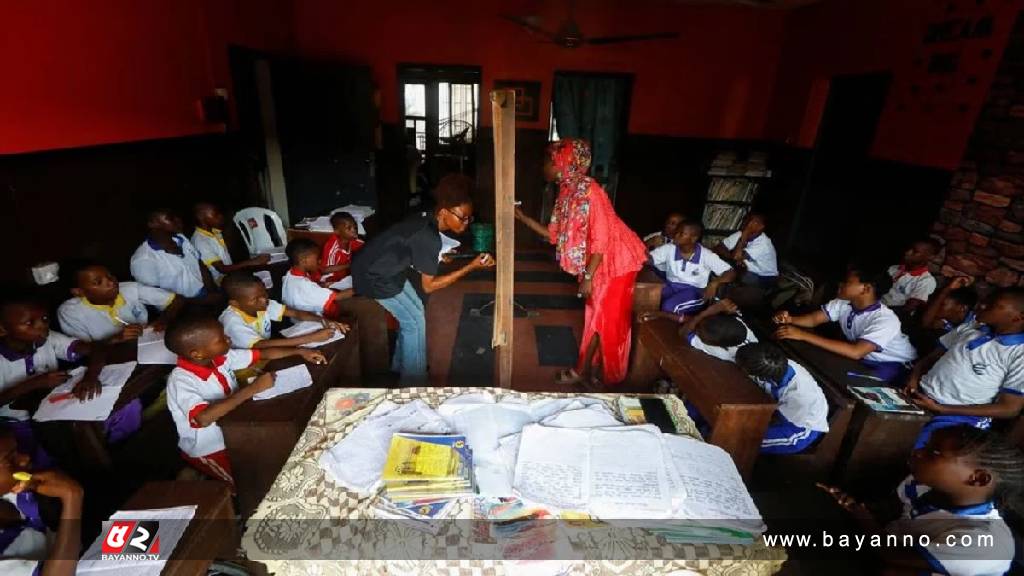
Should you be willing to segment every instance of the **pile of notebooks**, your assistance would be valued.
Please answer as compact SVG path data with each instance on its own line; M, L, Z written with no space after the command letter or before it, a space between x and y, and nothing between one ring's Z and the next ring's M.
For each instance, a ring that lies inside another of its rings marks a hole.
M377 511L384 517L402 517L421 520L445 518L455 499L474 495L476 491L473 473L473 461L472 452L463 435L396 433L392 437L382 476L384 491L382 497L378 499Z

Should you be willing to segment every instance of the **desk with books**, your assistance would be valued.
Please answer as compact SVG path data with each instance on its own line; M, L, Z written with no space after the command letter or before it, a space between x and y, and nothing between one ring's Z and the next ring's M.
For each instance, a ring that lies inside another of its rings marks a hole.
M452 537L452 530L475 530L473 499L459 500L451 521L445 522L439 535L430 534L401 521L385 521L373 513L379 496L365 496L334 483L321 466L321 459L387 401L402 406L418 400L434 408L455 397L471 393L496 396L499 401L532 402L537 400L577 398L571 394L526 393L488 388L413 388L405 389L329 389L268 493L247 523L242 546L249 560L265 563L271 573L335 575L384 573L406 575L459 573L468 576L515 574L528 568L517 561L483 556L458 536ZM585 540L574 541L572 553L587 554L564 562L571 573L666 574L683 569L707 573L775 574L785 561L785 550L764 547L758 539L752 545L726 544L671 544L648 530L616 530L588 532ZM662 396L678 433L694 442L700 437L678 398ZM585 397L614 409L622 395L596 394ZM358 550L338 556L356 532L362 543ZM390 545L391 555L381 554L380 547ZM617 551L620 556L608 557L608 551Z

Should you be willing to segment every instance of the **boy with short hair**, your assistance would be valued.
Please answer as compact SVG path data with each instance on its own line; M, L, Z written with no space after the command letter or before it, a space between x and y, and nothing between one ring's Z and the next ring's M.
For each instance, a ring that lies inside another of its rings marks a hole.
M921 324L925 329L940 330L947 333L965 323L973 321L975 317L975 309L978 303L978 296L976 291L970 286L974 279L964 276L960 276L950 280L929 302L921 318Z
M338 318L339 314L337 300L352 297L353 290L335 291L320 284L320 252L318 247L312 240L299 238L287 243L286 252L292 267L285 275L282 284L282 299L285 305L293 309L310 312L334 319Z
M203 299L216 291L216 286L206 266L202 265L199 253L182 233L182 223L178 216L166 209L159 209L151 212L147 219L148 236L131 257L130 271L133 277L141 283L158 287L190 299Z
M302 356L304 361L317 364L325 363L325 357L319 351L297 348L267 348L260 350L231 349L231 343L218 319L205 316L181 317L168 327L165 340L167 347L179 357L177 365L168 378L167 391L168 407L179 435L179 448L185 461L204 474L225 481L234 491L234 481L221 430L216 424L218 420L258 393L273 387L275 374L271 372L261 374L249 385L239 389L234 371L250 367L261 359L269 360L297 355Z
M905 251L902 264L891 266L887 272L894 282L889 291L882 296L881 300L883 304L895 308L900 307L910 315L926 303L936 287L936 281L928 269L928 264L942 248L935 240L929 238L917 241Z
M802 452L811 446L828 430L828 404L823 392L813 376L801 365L787 358L781 349L773 343L764 342L747 344L736 352L736 363L756 383L777 402L777 409L761 443L761 453L778 454L790 454Z
M270 256L265 254L234 264L226 245L222 231L224 224L224 216L220 209L212 203L202 202L193 207L196 226L192 239L192 243L199 254L202 262L208 269L213 281L219 284L222 280L224 275L231 272L266 265L270 260Z
M94 262L82 262L72 269L69 274L72 285L71 292L74 297L67 300L58 307L57 315L63 331L69 335L84 341L103 341L114 343L138 338L148 324L159 332L181 311L185 300L168 291L134 282L119 283L106 267ZM161 316L150 325L147 306L152 306L162 311Z
M228 299L228 306L218 318L235 348L252 348L293 347L325 341L331 338L336 330L346 334L350 326L339 322L327 320L310 312L290 309L276 301L270 299L262 282L251 274L244 272L234 272L225 276L222 285ZM286 317L301 321L314 321L323 325L322 329L308 334L291 338L271 338L271 321L282 321Z
M739 316L736 304L727 298L713 304L706 309L684 323L680 332L691 347L704 353L725 361L734 362L738 349L745 344L758 342L757 338Z
M744 272L740 280L745 284L766 288L774 285L779 275L776 250L770 238L765 234L766 222L765 216L761 213L751 212L744 218L741 229L723 239L715 249L716 253L724 259L733 263Z
M672 244L667 244L650 251L650 263L666 277L666 283L662 292L661 307L662 315L682 321L685 316L694 314L703 308L706 301L714 298L720 285L730 283L735 277L736 271L712 251L699 244L703 229L700 223L693 221L684 221L678 227Z
M358 238L358 227L356 221L352 215L346 212L336 212L329 217L334 233L323 246L321 258L321 281L326 284L335 283L349 276L352 256L356 252L363 247L364 242Z
M775 314L774 321L781 326L776 331L776 338L804 341L834 353L863 363L871 367L874 375L886 382L893 382L902 378L917 355L916 351L902 330L902 325L895 313L878 300L878 295L885 293L889 282L889 275L872 273L852 267L839 287L837 297L815 312L799 316L792 316L786 311ZM830 322L837 322L846 340L834 340L806 330Z
M921 360L914 368L904 390L917 405L936 414L919 436L919 444L927 441L927 436L936 429L957 424L964 424L987 429L993 418L1008 419L1017 417L1024 406L1024 288L1007 288L999 291L980 307L975 321L965 323L940 338L940 348Z
M684 215L679 212L670 212L663 225L663 229L659 231L651 233L643 237L643 241L649 251L659 247L663 245L672 243L678 227L685 219Z

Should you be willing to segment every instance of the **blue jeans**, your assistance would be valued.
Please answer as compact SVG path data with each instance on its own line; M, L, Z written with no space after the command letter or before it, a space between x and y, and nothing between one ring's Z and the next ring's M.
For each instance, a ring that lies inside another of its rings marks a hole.
M426 326L424 305L410 282L406 280L402 292L392 297L376 301L395 317L399 324L399 332L395 354L392 363L392 370L400 373L403 380L425 380L427 375Z

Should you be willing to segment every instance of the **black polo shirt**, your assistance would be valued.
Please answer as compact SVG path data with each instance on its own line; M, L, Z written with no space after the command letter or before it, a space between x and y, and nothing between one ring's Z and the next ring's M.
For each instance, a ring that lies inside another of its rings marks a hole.
M442 245L436 219L432 213L422 213L411 217L389 228L371 240L361 249L354 254L351 269L354 291L358 295L376 299L390 298L400 293L407 278L407 273L410 268L427 275L436 276L439 270L439 256Z

